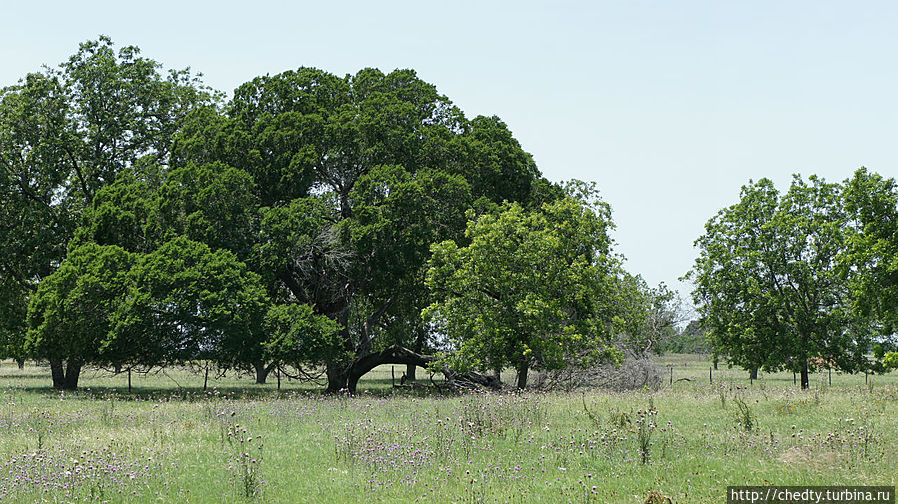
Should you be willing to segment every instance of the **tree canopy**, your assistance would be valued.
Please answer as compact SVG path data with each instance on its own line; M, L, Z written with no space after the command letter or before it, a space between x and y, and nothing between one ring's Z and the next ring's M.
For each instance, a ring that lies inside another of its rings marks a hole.
M355 389L356 380L391 345L411 345L417 352L434 348L437 335L420 315L431 299L423 283L431 244L454 238L463 244L468 209L490 209L511 200L525 209L560 198L561 190L545 179L502 121L496 117L467 118L451 101L408 69L386 73L370 68L342 78L311 67L255 78L239 87L227 102L185 71L160 72L160 65L129 46L116 51L108 37L82 44L78 52L61 66L30 75L0 94L0 200L4 219L0 339L4 354L47 359L60 371L57 387L74 388L82 364L146 368L201 359L225 369L253 370L260 382L274 368L310 371L324 364L330 390Z
M127 278L134 260L133 256L119 247L90 244L85 244L71 251L57 270L41 282L31 301L28 314L29 331L25 344L25 351L34 357L46 359L50 362L54 387L71 389L76 387L82 364L95 364L118 363L121 348L110 344L109 338L114 322L117 304L127 297L129 282Z
M469 222L465 235L467 246L448 240L434 246L426 283L435 300L425 312L450 339L453 351L451 359L455 364L480 369L501 369L509 365L518 371L518 388L525 388L529 369L557 369L570 364L588 365L603 357L613 357L617 354L611 343L611 326L615 312L610 301L618 263L612 254L608 230L611 225L609 208L602 202L592 206L571 196L529 211L515 203L505 204L498 213L487 213Z
M854 268L854 282L852 286L857 308L861 314L871 317L882 325L882 332L889 334L895 333L898 326L898 185L894 179L886 179L865 169L860 169L844 185L844 200L845 210L853 221L853 226L857 231L849 236L848 250L843 261L845 268Z
M40 286L66 262L68 252L79 250L69 245L98 192L116 181L122 172L143 165L168 164L173 138L186 114L193 108L211 100L210 94L186 71L171 71L163 75L157 62L141 57L138 48L128 46L115 52L109 38L103 38L81 44L78 52L57 68L29 74L17 84L0 90L0 218L3 222L0 245L2 325L6 351L14 356L25 349L24 308L39 291L42 303L31 302L30 306L51 309L52 282L40 292ZM46 344L29 347L41 357L49 358L54 370L62 369L64 359L75 377L82 360L76 351L68 358L56 351L45 353ZM34 315L33 334L68 330L66 324L50 329L56 322ZM76 282L71 275L79 276L91 261L75 255L88 263L79 263L56 277L55 282ZM67 335L59 333L55 338L92 339L94 335ZM98 216L128 218L127 214L112 216L97 208ZM59 297L57 307L67 305Z
M689 275L696 285L694 296L713 345L719 354L727 356L731 362L751 370L762 369L772 371L783 369L801 373L801 387L808 388L808 372L822 365L851 372L871 368L873 364L867 356L876 333L870 319L858 312L856 292L850 287L858 278L856 269L850 266L849 243L857 238L857 229L844 204L844 188L813 176L806 181L796 175L787 193L780 194L768 179L744 186L738 203L719 212L706 226L706 233L695 242L701 253Z
M500 117L469 117L412 70L381 71L370 67L342 77L309 67L250 79L226 99L186 71L166 70L131 46L115 49L108 37L83 43L60 67L41 70L0 91L0 357L33 358L49 362L56 388L75 388L84 364L130 370L200 361L223 372L251 372L261 384L273 369L297 378L326 377L328 391L355 390L360 377L378 365L439 366L448 373L516 367L522 388L530 371L619 359L622 348L645 353L674 336L677 315L674 294L624 271L610 239L611 212L591 184L549 182ZM750 369L801 371L803 386L814 366L885 370L898 322L898 190L894 181L862 169L842 185L798 177L783 195L766 179L744 186L739 203L721 211L707 225L691 275L696 284L695 299L714 352Z

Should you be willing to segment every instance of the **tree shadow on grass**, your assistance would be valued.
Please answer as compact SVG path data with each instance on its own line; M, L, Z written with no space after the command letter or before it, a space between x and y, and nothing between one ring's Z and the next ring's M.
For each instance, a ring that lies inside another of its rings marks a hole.
M56 389L52 387L48 369L30 366L23 370L0 369L0 394L6 389L53 398L67 398L92 400L179 401L190 402L220 400L271 400L297 398L311 399L316 398L349 396L345 394L325 394L325 383L286 381L280 391L274 379L265 384L245 383L234 383L235 379L231 377L225 385L211 379L206 388L197 383L197 375L182 374L176 379L162 371L134 374L138 382L128 389L126 373L117 374L96 370L85 375L78 389L73 391ZM455 394L442 387L436 387L422 380L421 386L412 388L395 388L393 378L369 378L360 381L356 397L440 397Z

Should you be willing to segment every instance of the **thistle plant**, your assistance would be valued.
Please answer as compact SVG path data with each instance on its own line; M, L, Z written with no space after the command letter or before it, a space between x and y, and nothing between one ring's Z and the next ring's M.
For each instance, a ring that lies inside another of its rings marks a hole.
M235 422L228 430L227 438L234 452L229 460L228 469L233 475L232 484L237 485L241 496L247 499L253 499L261 497L263 487L265 482L262 476L261 466L263 458L263 450L264 444L261 435L252 436L245 427Z

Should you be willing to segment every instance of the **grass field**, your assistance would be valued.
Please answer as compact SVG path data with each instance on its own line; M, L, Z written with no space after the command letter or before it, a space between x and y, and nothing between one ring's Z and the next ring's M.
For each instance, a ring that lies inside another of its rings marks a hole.
M203 377L180 370L132 378L133 393L127 393L127 378L86 371L77 394L50 390L49 369L30 365L21 371L7 361L0 366L0 501L5 502L429 502L551 502L642 503L655 490L680 503L725 502L725 486L748 484L808 485L812 484L895 485L898 474L898 374L870 377L836 374L812 374L811 390L803 391L792 385L792 374L763 375L750 385L746 371L719 369L709 385L709 362L701 356L673 355L660 361L668 374L660 391L425 396L392 390L390 366L374 371L358 397L324 397L308 386L286 381L278 392L273 376L269 385L254 385L249 378L210 379L208 390L202 391Z

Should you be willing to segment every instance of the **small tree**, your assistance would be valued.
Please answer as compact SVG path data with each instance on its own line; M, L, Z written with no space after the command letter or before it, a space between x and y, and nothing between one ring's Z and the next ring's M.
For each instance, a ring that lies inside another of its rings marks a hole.
M718 358L712 354L712 350L709 346L705 332L702 328L699 320L691 320L683 329L679 331L669 340L663 345L664 351L673 353L694 354L711 354L712 360L716 362Z
M512 365L518 372L518 388L526 388L529 369L557 369L571 363L587 365L602 357L618 355L610 342L612 275L616 272L617 262L612 256L607 232L611 225L609 206L596 200L591 204L569 197L545 205L538 211L527 211L517 204L505 204L498 214L486 214L470 221L466 233L469 246L460 247L453 240L434 245L426 283L436 301L425 310L425 316L437 323L441 331L449 337L456 350L450 360L455 367L491 370Z
M264 321L264 327L267 337L263 344L266 360L280 370L285 366L292 368L298 377L309 376L309 370L333 358L335 353L340 352L339 339L340 326L327 316L315 314L313 308L308 305L290 304L288 305L273 305L268 309Z
M29 330L24 348L32 357L49 360L54 388L76 390L82 365L114 362L123 357L114 355L106 348L113 326L113 320L121 300L125 297L130 284L128 275L133 262L133 256L117 246L103 246L89 243L72 250L64 263L51 275L42 282L31 301L28 313Z
M269 302L258 275L251 272L227 250L214 251L204 244L179 237L165 243L156 250L139 258L130 274L132 287L117 313L111 347L140 349L133 357L134 363L149 367L198 360L212 361L223 368L246 368L264 357L264 338L263 321Z
M641 277L623 273L618 278L615 296L619 309L618 323L616 329L617 335L617 347L636 358L648 358L653 354L659 354L666 350L672 340L677 334L677 325L681 320L682 312L679 297L663 283L652 289Z

